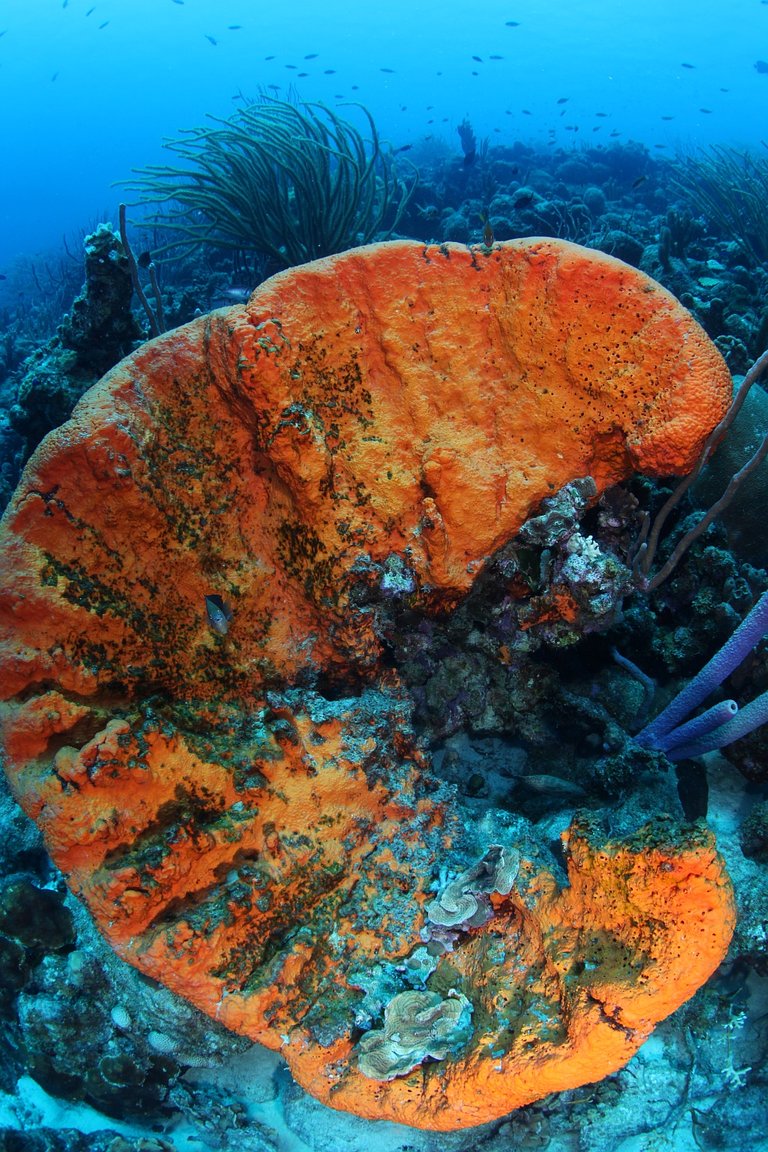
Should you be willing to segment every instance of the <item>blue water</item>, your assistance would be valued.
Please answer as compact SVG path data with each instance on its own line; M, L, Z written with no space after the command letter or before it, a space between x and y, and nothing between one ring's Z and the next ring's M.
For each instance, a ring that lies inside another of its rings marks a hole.
M208 113L226 118L238 105L232 99L240 92L253 97L261 87L294 85L304 100L364 102L395 147L433 135L458 146L455 125L468 115L479 137L487 134L493 143L553 141L575 147L602 141L635 139L667 155L715 143L761 148L768 105L768 75L756 71L755 61L768 57L768 3L764 0L507 0L350 3L345 0L291 0L273 4L237 0L0 0L0 107L2 111L2 179L0 183L0 268L16 256L49 247L113 211L132 168L163 161L162 140L200 123Z

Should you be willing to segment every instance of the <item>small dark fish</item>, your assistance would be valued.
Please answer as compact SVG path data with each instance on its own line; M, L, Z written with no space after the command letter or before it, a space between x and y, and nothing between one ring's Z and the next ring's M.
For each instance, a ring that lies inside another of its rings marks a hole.
M393 150L394 154L405 152L409 150L413 147L413 143L407 143Z
M495 239L492 226L487 214L480 215L483 223L483 247L487 249L492 249L494 244Z
M597 117L606 118L608 114L607 114L603 112L596 112L595 115Z
M327 69L323 71L325 75L333 75L337 72L336 71L335 69Z
M520 23L516 21L506 21L504 26L511 27L516 27L520 26ZM768 2L768 0L765 0L765 2Z
M173 0L173 2L177 4L182 5L184 4L184 0Z
M729 93L730 89L726 88L720 88L720 92L725 93Z
M559 98L556 103L560 105L564 104L568 102L569 98L565 97L563 98Z
M357 91L359 90L359 86L357 85L352 85L351 88L352 91Z
M109 20L102 22L98 27L98 30L101 30L107 27L110 22Z
M319 54L317 53L311 53L304 56L305 61L306 60L312 60L317 58Z
M615 130L610 133L610 137L617 137L621 135L621 131Z
M383 73L394 74L395 70L391 68L387 67L383 67L379 69Z
M705 114L712 114L713 110L706 108L703 107L699 109L699 112Z
M88 9L88 10L85 14L86 17L90 16L95 10L95 6Z
M6 34L7 30L8 29L3 29L5 30L0 31L0 37L4 36Z
M475 70L474 70L470 73L474 76L479 76L479 73Z
M287 69L292 70L296 70L297 66L293 64L286 64L284 67Z
M0 273L0 281L3 281L7 279L7 275L5 274Z
M62 8L66 8L68 5L68 0L63 0L62 7Z
M481 63L483 62L482 58L476 55L473 55L472 58L473 61Z
M217 46L218 41L212 36L207 34L204 34L206 39L214 46Z
M58 71L51 75L51 82L55 82L59 74L59 72Z
M232 616L232 610L218 594L205 595L205 604L207 619L210 626L217 634L223 636L227 634Z
M305 72L301 72L297 73L297 78L305 78L309 76L309 73Z
M274 60L275 59L275 55L269 55L265 57L264 58L265 62Z
M696 66L693 65L689 63L683 62L681 65L681 67L691 70L695 69Z
M488 57L491 60L499 61L504 59L503 55L493 54Z
M754 65L754 67L758 73L763 74L768 73L768 63L764 60L758 60Z
M137 258L137 264L140 269L147 269L152 262L152 256L151 251L146 250L141 252Z
M670 121L674 119L674 116L670 115L665 115L660 118L664 121Z
M522 114L529 116L533 114L531 111L527 109L522 109Z
M243 26L238 24L235 24L227 26L228 30L240 30L244 27Z
M635 189L641 186L647 180L648 176L644 174L637 177L632 183L631 188Z

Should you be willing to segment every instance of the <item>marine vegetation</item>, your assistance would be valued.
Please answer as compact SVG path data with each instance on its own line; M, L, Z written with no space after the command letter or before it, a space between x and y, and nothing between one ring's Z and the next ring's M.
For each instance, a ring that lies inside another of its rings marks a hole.
M160 205L142 223L159 227L176 236L163 246L167 249L194 251L201 244L270 255L280 267L298 264L377 239L388 239L397 227L415 187L415 176L408 182L399 176L392 150L382 144L369 111L359 104L371 134L367 141L352 123L320 103L296 103L262 96L227 119L211 118L215 126L194 129L166 145L186 166L156 165L137 170L138 179L127 187L139 194L139 203Z
M724 234L739 242L751 258L758 264L768 260L768 158L755 156L750 152L723 145L714 145L696 155L685 156L676 162L676 174L673 184L683 193L693 206Z

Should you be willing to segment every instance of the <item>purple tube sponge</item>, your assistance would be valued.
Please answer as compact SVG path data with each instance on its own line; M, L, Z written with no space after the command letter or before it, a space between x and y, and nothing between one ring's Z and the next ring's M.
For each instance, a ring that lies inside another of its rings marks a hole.
M635 740L642 747L664 752L674 761L723 747L768 722L768 692L762 695L739 711L734 701L726 701L716 705L694 719L686 721L686 717L710 695L744 659L768 631L768 592L763 594L726 643L660 714L636 735Z

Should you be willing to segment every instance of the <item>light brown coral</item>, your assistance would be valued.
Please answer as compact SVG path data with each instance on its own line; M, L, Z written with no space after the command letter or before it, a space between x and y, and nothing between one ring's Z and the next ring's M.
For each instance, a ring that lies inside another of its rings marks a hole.
M231 1027L284 1052L298 1080L331 1105L435 1129L480 1123L547 1092L598 1078L625 1062L654 1025L708 977L726 948L732 921L729 888L711 843L702 832L670 836L669 843L607 846L576 828L570 841L570 887L560 891L548 873L523 867L512 890L486 893L493 915L438 959L426 991L444 1001L452 988L471 1002L473 1031L465 1046L380 1084L358 1067L363 977L382 956L397 973L420 942L436 868L460 834L455 811L416 746L397 673L384 664L369 584L395 572L413 612L444 612L466 592L489 555L514 535L542 498L577 476L593 475L597 491L637 469L661 473L687 470L731 396L725 365L698 326L663 289L618 261L556 241L534 239L478 251L401 242L358 250L282 274L260 287L246 306L212 314L145 346L111 372L35 455L3 523L0 551L0 670L4 759L16 796L43 829L51 852L120 954ZM227 628L212 628L204 605L212 595L233 612Z

